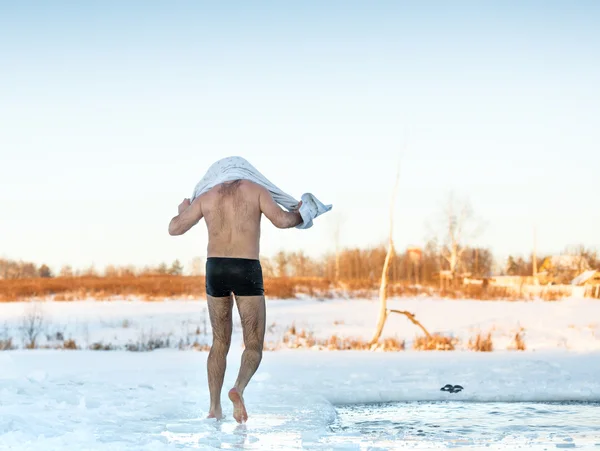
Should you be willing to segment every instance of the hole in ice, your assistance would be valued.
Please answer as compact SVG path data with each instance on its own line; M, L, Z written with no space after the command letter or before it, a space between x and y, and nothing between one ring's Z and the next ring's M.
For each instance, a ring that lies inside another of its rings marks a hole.
M330 443L347 443L351 435L359 443L368 443L374 446L383 446L390 440L410 443L423 442L469 445L476 447L501 444L510 448L516 445L565 447L598 446L598 425L600 421L600 403L592 402L512 402L508 403L443 401L439 402L418 402L342 405L336 407L337 417L326 440Z

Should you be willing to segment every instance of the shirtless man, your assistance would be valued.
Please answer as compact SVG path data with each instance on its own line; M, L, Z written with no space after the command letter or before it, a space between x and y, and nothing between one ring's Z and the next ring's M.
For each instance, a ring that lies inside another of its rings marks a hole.
M237 304L243 330L244 349L236 383L229 393L234 409L233 416L239 424L248 420L243 397L244 390L261 363L265 329L266 314L262 270L259 260L260 223L263 213L278 229L291 228L303 223L298 211L288 212L279 207L265 187L246 180L237 180L218 185L195 199L192 203L187 198L178 206L178 214L169 223L169 235L182 235L204 217L208 231L208 243L206 269L206 290L213 340L207 363L208 382L210 394L210 405L209 418L223 419L220 397L226 368L226 358L230 347L232 328L233 293Z

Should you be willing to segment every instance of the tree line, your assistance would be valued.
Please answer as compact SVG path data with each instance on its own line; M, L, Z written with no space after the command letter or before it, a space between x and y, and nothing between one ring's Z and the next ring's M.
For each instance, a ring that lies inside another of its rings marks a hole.
M441 270L451 277L469 276L482 278L497 275L531 276L534 271L534 261L539 269L544 257L533 252L528 256L509 256L506 261L496 262L492 250L486 247L476 247L471 244L483 229L483 223L474 215L468 200L457 200L451 193L439 219L438 231L431 234L431 238L423 246L404 249L395 249L389 263L389 278L390 282L430 283L439 279ZM303 251L291 252L281 251L270 257L260 257L265 277L319 277L334 280L375 280L380 278L388 249L383 242L379 247L365 248L352 247L334 251L317 258L308 256ZM127 277L145 275L184 275L184 267L178 259L170 264L162 263L157 266L142 267L109 265L101 271L92 266L82 270L75 270L70 266L63 266L56 275L45 263L37 267L35 263L0 259L0 279L4 279L90 276ZM592 268L600 268L600 261L596 250L580 245L563 250L563 254L583 256ZM188 267L187 274L202 275L204 267L202 258L194 258Z
M281 251L271 257L265 256L260 258L265 277L287 277L300 278L317 277L332 280L375 280L380 278L387 250L383 245L370 248L345 248L337 252L332 252L317 258L311 257L301 251L291 252ZM190 263L187 270L180 261L176 260L170 264L162 263L156 266L136 267L132 265L119 266L110 264L102 270L92 267L76 270L69 266L63 266L56 274L45 264L38 265L28 262L0 259L0 279L8 279L91 276L104 277L133 277L147 275L203 275L203 266L198 258ZM421 248L410 248L402 251L396 250L390 262L389 273L389 282L403 282L425 284L439 280L440 271L451 271L450 264L435 241L431 241ZM533 272L533 255L525 256L509 256L505 262L496 263L492 252L488 247L463 247L454 269L457 274L479 278L497 275L531 276ZM600 268L600 256L596 250L579 246L566 249L562 254L584 256L592 268ZM539 269L546 255L537 255L536 260Z
M38 266L31 262L20 261L5 259L0 259L0 280L38 278L67 277L80 277L84 276L101 277L132 277L144 275L183 275L184 267L177 259L172 264L162 263L157 266L147 266L140 268L130 265L119 266L115 265L108 265L103 270L99 270L93 266L82 269L74 269L71 265L66 265L60 268L60 270L55 274L48 265L42 264Z

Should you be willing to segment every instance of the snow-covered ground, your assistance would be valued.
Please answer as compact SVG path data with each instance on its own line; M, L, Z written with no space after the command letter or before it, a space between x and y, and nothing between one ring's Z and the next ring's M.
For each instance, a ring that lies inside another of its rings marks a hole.
M268 353L245 394L250 420L241 427L232 420L230 404L224 402L225 421L207 420L206 353L160 350L150 353L38 350L0 352L0 450L97 450L254 449L258 450L329 449L357 450L466 448L471 449L540 449L570 447L595 450L600 443L599 406L565 409L546 404L536 411L529 406L517 408L513 402L570 401L600 402L600 353L575 353L564 351L525 353L408 352L380 353L350 351L333 353L304 350L288 350ZM362 403L458 400L459 408L453 403L428 406L406 404L396 410L371 405L371 413L388 414L386 421L349 423L346 406L340 422L335 406ZM229 359L224 389L234 384L241 350L233 349ZM461 384L465 390L452 394L439 390L445 384ZM482 402L511 402L477 409L483 415L474 415L469 406L480 406ZM383 424L388 426L385 435L375 433ZM500 422L509 428L497 428Z
M194 343L210 343L210 325L205 301L176 301L154 302L132 301L82 301L76 302L0 303L0 340L12 337L13 346L22 347L27 340L22 321L32 317L35 309L42 320L37 345L57 344L57 337L74 340L78 347L86 350L96 342L122 349L128 344L144 343L153 340L173 348L182 347L187 348ZM554 302L521 302L446 300L431 298L409 298L389 300L389 308L411 311L430 332L441 332L461 339L457 349L465 349L469 339L479 333L491 332L495 350L505 350L510 344L516 332L524 328L523 338L528 351L560 349L582 352L600 350L600 301L589 299L570 299ZM302 300L269 300L267 306L267 342L277 343L292 323L322 339L334 334L340 337L370 338L377 320L378 302L369 300L331 300L321 301L306 299ZM406 340L406 348L411 349L411 343L421 331L403 316L391 313L383 335ZM237 311L234 315L234 347L241 342L241 330Z
M205 419L207 412L206 352L178 352L179 343L210 343L210 327L204 301L137 302L133 301L91 301L0 304L0 344L10 337L19 348L27 341L27 318L39 332L37 345L55 345L72 338L82 350L20 349L0 352L0 450L116 450L229 449L289 450L296 449L339 449L350 450L467 448L471 449L560 448L599 449L600 437L600 405L540 407L513 402L600 402L600 301L571 299L558 302L457 301L420 298L391 300L388 307L412 312L432 332L440 332L461 338L463 345L478 332L492 331L495 353L410 351L410 344L419 330L403 316L391 316L383 334L407 340L407 352L392 352L285 350L264 353L263 362L245 394L251 420L242 427L233 422L228 402L223 405L227 417L223 423ZM333 335L370 338L377 318L377 301L364 300L306 300L268 302L268 341L277 342L292 323L323 338ZM169 348L151 352L101 351L84 350L98 342L120 348L149 340L168 341ZM234 383L241 353L241 330L236 313L236 324L225 383L225 390ZM506 351L512 337L522 326L527 352ZM465 389L457 394L439 391L445 384L461 384ZM459 401L446 405L438 401ZM420 402L439 402L429 406Z

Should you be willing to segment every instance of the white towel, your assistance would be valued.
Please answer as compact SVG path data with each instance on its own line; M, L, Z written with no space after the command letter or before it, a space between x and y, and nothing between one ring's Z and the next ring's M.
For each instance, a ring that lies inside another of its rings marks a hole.
M202 179L197 183L192 196L191 201L220 183L241 179L248 180L261 185L269 191L277 203L289 211L297 208L299 202L291 196L281 190L267 179L244 158L237 156L232 156L220 160L214 163L208 170ZM295 228L306 229L312 227L314 219L322 214L332 210L332 205L324 205L312 193L306 193L301 196L302 203L299 212L304 222Z

